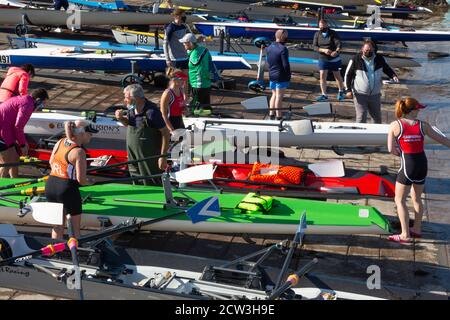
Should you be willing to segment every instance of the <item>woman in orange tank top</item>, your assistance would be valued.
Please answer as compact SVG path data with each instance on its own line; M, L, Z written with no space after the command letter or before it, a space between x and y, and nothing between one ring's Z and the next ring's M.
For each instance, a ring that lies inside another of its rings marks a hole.
M88 121L78 120L78 121L65 123L65 131L66 137L59 140L54 147L50 160L51 172L46 184L45 192L47 200L51 202L63 203L66 217L71 220L74 231L74 235L77 239L80 235L80 227L82 208L81 196L79 190L79 186L88 185L92 184L86 173L87 169L86 154L82 145L89 143L93 134L98 132ZM52 230L52 239L62 239L64 234L64 225L59 226L54 226Z
M396 116L398 120L391 123L388 135L388 139L387 143L389 152L397 156L401 157L401 166L397 178L395 188L395 201L401 226L401 233L393 235L388 237L389 240L401 243L407 243L411 242L411 237L421 237L421 227L423 212L423 204L421 198L424 188L425 179L427 174L427 161L424 149L424 139L426 135L434 140L450 148L450 140L436 131L426 122L417 119L419 111L426 107L419 103L416 99L408 97L409 98L397 100L395 108ZM409 213L406 204L406 198L410 192L415 215L413 228L409 229Z

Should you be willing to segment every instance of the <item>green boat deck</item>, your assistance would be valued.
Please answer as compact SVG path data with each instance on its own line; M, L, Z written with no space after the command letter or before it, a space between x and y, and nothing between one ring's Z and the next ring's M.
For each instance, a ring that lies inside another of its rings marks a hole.
M242 232L246 232L246 228L252 228L247 224L268 224L276 226L290 225L294 228L298 225L302 213L306 212L308 227L318 227L343 229L364 228L375 228L381 234L390 233L390 226L388 220L375 208L368 206L358 206L350 204L337 204L320 201L275 197L274 205L268 214L255 213L249 214L238 212L235 208L246 195L231 193L218 193L214 191L199 191L190 190L183 192L196 201L200 201L213 196L218 196L221 212L221 216L208 219L209 223L233 223L242 225ZM177 208L165 208L166 199L162 187L120 184L106 184L108 185L90 186L82 187L83 213L101 216L132 217L151 219L163 217L181 210ZM0 186L25 181L25 179L1 179ZM170 219L189 222L190 217L183 214ZM0 200L0 206L13 207L16 205ZM174 191L173 196L186 198L183 193ZM19 200L24 199L25 196L10 196L9 199ZM30 186L13 189L18 190L30 188ZM32 186L42 186L45 184L41 183Z

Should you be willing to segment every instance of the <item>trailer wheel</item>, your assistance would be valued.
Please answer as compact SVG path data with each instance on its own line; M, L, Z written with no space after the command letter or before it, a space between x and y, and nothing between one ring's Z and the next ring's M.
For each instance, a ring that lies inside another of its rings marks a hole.
M47 33L51 31L52 29L52 27L50 26L44 26L40 27L40 30Z
M28 27L26 25L22 24L18 24L15 28L15 32L17 36L21 37L27 34L28 32Z
M265 85L262 83L256 80L249 82L248 87L251 90L255 92L261 92L265 90Z
M138 74L139 77L143 83L149 83L149 84L154 81L154 73L152 72L143 71L139 71Z
M121 83L122 87L126 88L125 87L131 84L142 84L142 79L138 76L135 74L129 74L122 78Z
M258 48L264 47L268 47L271 43L270 39L269 39L265 37L257 37L253 42L254 45Z

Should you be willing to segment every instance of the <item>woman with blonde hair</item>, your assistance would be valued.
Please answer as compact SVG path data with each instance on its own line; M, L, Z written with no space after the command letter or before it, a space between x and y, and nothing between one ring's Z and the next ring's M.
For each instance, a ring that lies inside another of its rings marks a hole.
M80 227L82 208L82 202L79 190L80 186L93 184L87 177L87 170L86 153L82 146L90 142L93 133L99 132L87 121L81 120L65 122L65 131L66 137L59 140L54 147L50 160L51 172L46 183L45 192L46 197L49 202L63 203L65 216L70 219L72 224L75 238L80 237ZM52 230L52 239L62 239L64 232L64 225L54 226Z
M186 104L185 87L188 76L179 69L173 69L171 68L168 73L168 76L170 80L168 88L163 92L160 103L160 107L162 115L167 127L171 133L175 130L181 128L185 128L182 117L184 108Z
M401 233L395 235L389 236L388 240L403 243L407 243L411 242L411 237L421 238L421 227L423 212L423 204L421 198L424 189L424 185L427 174L427 159L424 149L424 139L426 135L432 139L450 148L450 140L436 131L426 122L416 119L420 110L426 107L413 98L407 97L396 102L395 109L397 120L390 124L387 143L389 152L397 156L401 156L401 166L397 176L395 190L395 201L401 225ZM409 216L408 209L406 205L406 198L410 192L415 214L414 225L410 230L409 226Z

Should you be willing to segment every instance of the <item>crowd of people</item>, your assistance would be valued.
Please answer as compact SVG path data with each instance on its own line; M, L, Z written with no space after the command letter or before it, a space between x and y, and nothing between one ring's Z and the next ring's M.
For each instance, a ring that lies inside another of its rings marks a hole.
M185 21L185 13L177 8L173 13L174 20L166 28L163 48L165 53L169 83L161 97L159 106L146 98L142 86L138 84L129 85L123 91L125 110L116 110L115 116L127 129L126 147L129 161L136 161L129 165L129 174L146 184L161 184L159 176L167 168L167 155L171 135L175 130L184 128L183 115L187 106L196 106L207 114L211 114L211 86L217 74L209 51L191 31ZM401 233L390 236L389 240L402 243L411 241L411 237L420 237L423 206L421 198L427 173L427 161L424 149L424 136L428 137L450 148L450 140L435 132L428 123L418 119L419 111L426 107L413 98L398 99L395 108L396 121L391 123L387 142L388 149L393 155L401 157L401 167L398 173L395 188L395 200L401 225ZM318 64L321 94L316 101L328 101L327 75L329 71L333 72L338 88L337 100L353 99L356 115L356 122L365 123L369 114L375 123L382 123L381 109L382 72L398 83L398 76L386 62L383 56L377 53L377 44L365 40L360 50L349 62L343 80L341 75L342 61L340 55L342 44L337 33L330 29L326 21L321 20L319 24L320 30L314 35L313 46L319 57ZM24 129L33 112L45 106L49 96L45 89L39 88L28 94L28 83L35 74L34 66L27 64L20 67L11 67L1 85L0 93L0 178L18 176L18 167L1 165L8 163L18 163L19 157L28 155L28 147ZM75 230L75 236L79 236L81 207L79 187L94 183L87 176L86 152L83 148L97 131L87 120L65 123L65 136L55 144L50 160L51 172L47 181L46 194L48 201L62 202ZM269 110L271 119L282 119L282 100L291 80L289 53L286 43L289 35L286 30L278 30L275 35L275 41L266 48L271 94ZM411 194L415 215L414 226L409 229L409 217L406 201L407 194ZM58 226L53 229L52 237L56 239L63 237L63 227ZM193 100L187 103L189 92Z

